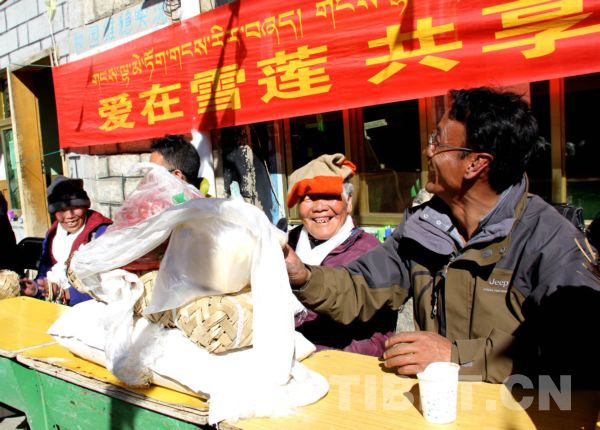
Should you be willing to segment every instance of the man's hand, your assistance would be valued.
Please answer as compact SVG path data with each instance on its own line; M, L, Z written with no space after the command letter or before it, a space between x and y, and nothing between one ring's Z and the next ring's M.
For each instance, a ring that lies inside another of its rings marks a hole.
M47 279L45 278L43 278L38 280L34 282L36 282L40 292L42 296L45 300L48 296L47 283Z
M424 370L426 366L432 362L439 361L444 361L449 362L451 359L451 342L447 339L435 333L423 331L416 332L404 332L395 335L386 340L385 344L386 350L383 356L385 360L385 366L390 368L397 367L397 373L403 375L414 375Z
M20 281L21 291L21 295L25 296L34 297L37 295L38 291L38 287L35 281L28 278L22 278Z
M47 288L52 288L53 296L53 300L54 302L67 305L69 303L70 297L69 290L67 289L63 289L58 285L54 283L50 283L49 287Z
M283 249L289 280L292 286L301 286L305 284L310 279L311 273L290 246L287 243Z

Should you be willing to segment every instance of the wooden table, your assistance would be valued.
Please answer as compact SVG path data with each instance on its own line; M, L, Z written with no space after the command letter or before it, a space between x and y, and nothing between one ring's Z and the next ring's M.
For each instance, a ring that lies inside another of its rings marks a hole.
M459 382L457 421L444 426L427 423L420 411L417 379L401 377L387 371L377 358L337 351L322 351L307 359L304 363L327 377L330 384L330 390L326 397L317 403L305 407L296 415L289 417L252 419L235 423L236 427L244 430L259 429L369 429L374 428L423 429L557 429L595 429L600 407L599 392L564 392L563 399L570 399L570 410L561 411L551 400L549 410L542 410L545 397L531 390L513 390L512 394L505 385L479 382ZM525 408L516 402L522 399L522 405L529 406Z
M28 422L32 429L67 428L100 429L143 428L191 429L206 425L208 421L208 408L206 400L191 394L186 394L162 387L134 388L125 386L105 368L75 356L54 341L46 332L52 323L68 308L63 306L26 297L0 300L0 325L2 332L0 339L0 402L27 413Z
M67 308L29 298L16 298L0 301L0 401L27 413L32 429L61 428L108 429L133 428L149 428L190 429L207 424L208 406L205 400L196 396L154 386L143 390L126 387L103 367L76 357L45 334L49 326ZM295 415L287 417L253 419L221 424L221 429L269 429L302 430L359 428L444 429L600 429L597 423L600 400L598 392L560 392L555 397L564 410L558 407L554 400L544 403L549 397L531 390L509 390L505 385L468 382L459 382L458 415L456 422L443 426L426 423L420 411L418 385L415 379L400 377L386 370L377 358L336 351L321 351L302 362L325 376L330 384L330 392L317 403L299 409Z
M45 345L57 344L46 332L51 325L68 307L26 297L17 297L0 301L0 326L2 335L0 337L0 356L11 358L22 352Z

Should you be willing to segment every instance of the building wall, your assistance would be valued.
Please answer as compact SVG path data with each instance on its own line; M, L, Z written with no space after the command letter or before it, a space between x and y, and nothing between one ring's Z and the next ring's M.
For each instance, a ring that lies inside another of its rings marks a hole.
M57 0L57 6L51 24L44 0L8 0L0 6L0 70L14 70L55 53L59 65L104 50L170 24L172 18L186 18L214 7L214 0L182 0L181 9L175 12L172 17L163 13L164 1L148 2L141 0ZM73 150L66 150L64 156L64 175L82 178L92 201L92 207L111 218L123 202L125 196L136 186L140 178L128 174L133 165L141 161L149 161L148 142L143 143L104 145L97 148Z
M53 20L50 25L44 0L13 0L6 2L0 6L0 70L5 68L14 67L34 61L45 55L43 53L48 51L52 46L52 34L56 43L59 60L64 60L68 54L68 0L56 0L57 6Z
M121 0L108 2L104 0L69 0L70 19L69 46L70 60L95 53L108 47L137 37L156 28L171 24L171 19L163 12L163 2L156 2L147 5L139 0Z
M163 1L146 4L139 0L123 0L107 2L103 0L69 0L69 7L71 12L69 41L70 59L74 59L101 51L124 41L130 40L171 23L171 18L163 13ZM125 198L138 184L141 176L128 173L136 163L149 161L148 142L118 143L80 150L69 150L66 155L69 176L81 178L92 202L92 208L111 218L121 206ZM198 14L201 4L196 0L182 0L182 9L172 16L184 18Z
M71 176L80 178L84 180L84 186L92 202L92 209L96 210L107 216L112 218L123 202L125 197L136 187L141 177L137 175L128 173L136 163L149 161L149 153L135 154L119 154L99 155L79 154L72 152L67 155Z

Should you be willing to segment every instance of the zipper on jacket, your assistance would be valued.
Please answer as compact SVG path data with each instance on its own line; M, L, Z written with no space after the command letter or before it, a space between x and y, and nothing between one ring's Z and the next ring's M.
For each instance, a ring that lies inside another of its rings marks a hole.
M439 292L440 288L438 286L439 282L434 285L433 292L431 317L432 319L436 317L438 312L438 306ZM444 283L445 283L448 270L449 266L456 258L455 254L451 254L450 259L439 273L440 277L444 279Z
M445 336L446 332L445 321L445 316L443 310L439 312L439 306L441 290L440 284L442 283L441 279L440 282L434 283L434 286L432 290L432 310L430 315L431 319L437 318L439 326L439 335ZM458 254L454 253L450 255L450 259L439 273L440 278L443 278L443 284L445 287L447 274L450 264L456 260Z
M414 308L415 310L415 314L414 318L418 322L420 317L419 304L424 295L434 284L435 278L432 276L428 283L426 284L415 299L415 304Z

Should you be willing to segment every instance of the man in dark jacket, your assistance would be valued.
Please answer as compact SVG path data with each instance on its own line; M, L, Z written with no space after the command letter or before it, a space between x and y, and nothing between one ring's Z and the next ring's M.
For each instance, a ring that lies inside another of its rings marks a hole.
M461 365L461 374L476 375L489 382L500 382L512 374L527 374L537 383L539 375L569 375L573 386L600 386L596 365L597 311L600 306L600 282L590 263L595 257L585 243L582 233L539 197L528 194L525 167L538 142L537 123L525 101L514 93L478 88L450 91L451 104L431 136L427 147L428 169L427 191L436 194L429 202L411 209L383 247L374 249L343 269L304 265L290 249L286 249L290 282L303 303L342 322L369 318L379 308L389 306L398 310L409 297L413 297L414 322L419 331L398 333L386 342L385 365L404 375L415 375L433 361L452 361Z

